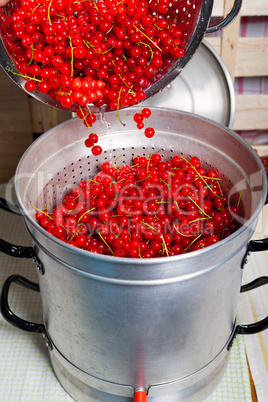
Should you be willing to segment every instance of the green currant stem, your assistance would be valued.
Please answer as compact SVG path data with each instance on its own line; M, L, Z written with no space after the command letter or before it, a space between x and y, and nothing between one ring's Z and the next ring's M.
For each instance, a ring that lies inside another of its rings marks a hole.
M83 43L89 48L94 49L92 50L96 53L100 53L96 51L96 49L90 42L83 40Z
M237 204L237 208L239 205L241 200L242 194L242 190L240 190L239 198Z
M81 112L83 116L84 121L90 133L91 133L90 125L89 125L87 121L86 116L84 116L82 107L79 105L79 109Z
M106 54L107 53L113 49L114 47L113 45L112 47L103 52L102 55Z
M205 215L208 219L211 219L211 217L207 214L205 212L198 204L197 202L193 200L189 195L188 197L191 201L192 202L194 203L197 208L198 208L201 213Z
M220 185L219 181L216 182L220 191L221 197L223 197L223 194L222 189Z
M132 88L128 86L121 75L121 74L118 73L119 78L121 79L125 86L129 89L129 93L131 93L134 97L136 94L132 89ZM120 89L119 96L120 94L120 93L122 89Z
M57 17L65 19L67 22L68 20L68 18L66 16L62 15L56 13L56 15Z
M53 220L53 218L47 213L38 208L31 204L30 203L31 207L32 207L39 212L45 215L48 219Z
M72 39L73 38L69 37L69 42L71 49L71 75L73 78L73 69L74 61L73 50Z
M180 209L180 208L176 200L175 199L174 203L176 206L179 211Z
M151 229L157 232L158 232L158 230L152 226L147 223L143 221L141 221L139 222L147 226Z
M120 99L122 90L122 87L120 87L120 88L117 101L117 111L116 116L121 124L124 126L125 126L125 123L123 123L120 117L119 112Z
M170 191L170 188L168 184L162 179L159 180L164 183L167 187Z
M149 40L158 50L162 52L162 49L155 43L154 43L152 39L148 37L145 33L133 24L133 27L139 31L143 36L147 38L147 40Z
M150 176L149 174L146 178L142 179L137 181L137 183L147 180Z
M117 160L121 157L123 156L121 155L120 155L114 160L113 165L113 167L116 169L120 169L118 168L117 168L115 164Z
M92 112L89 106L87 104L86 106L87 108L91 117L92 117Z
M48 19L49 25L51 25L50 10L52 3L53 0L52 0L49 2L48 9Z
M150 62L147 63L147 65L150 64L151 61L153 57L153 51L151 47L148 43L142 42L140 40L139 44L144 44L142 45L148 46L148 47L150 51L151 57Z
M203 234L199 234L196 238L194 238L192 242L186 247L184 251L186 251L191 247L193 243L197 241L202 235Z
M144 118L145 124L146 122L147 127L149 127L148 123L146 118ZM139 103L139 106L142 112L143 109L141 105ZM148 169L147 170L148 172Z
M203 218L198 218L191 221L189 221L189 224L199 221L203 220L207 220L209 218L205 217L201 217Z
M173 221L173 226L174 228L177 232L179 234L182 236L187 237L192 237L193 235L192 234L188 235L181 233L176 226L174 222Z
M190 165L194 170L198 176L205 184L212 193L217 197L221 199L221 197L220 197L213 191L209 185L205 180L204 178L197 170L187 159L182 156L181 155L181 159L182 159L189 164L190 164Z
M113 256L114 254L114 253L110 246L109 245L105 240L101 234L101 233L98 232L99 235L102 240L109 249L112 254Z
M99 11L95 0L93 0L94 7L95 7L98 13L99 13Z
M28 66L32 63L33 59L34 49L33 45L31 45L32 55L31 53L31 58L27 65Z
M149 172L149 167L150 161L152 154L150 154L148 159L147 166L147 172Z
M108 32L107 30L106 35L110 33L112 30L114 26L114 23L109 30L108 28ZM105 54L107 52L106 50ZM103 52L103 54L104 54L104 53Z
M163 234L161 234L161 237L163 241L163 246L165 253L166 251L167 256L169 256L169 254L165 240Z
M8 68L7 71L13 73L15 75L21 76L22 78L32 80L38 82L42 82L42 81L36 78L25 75L18 73L17 73L10 68Z
M79 224L80 222L80 221L87 213L91 212L91 211L96 209L96 207L94 207L90 209L85 212L79 217L78 222Z
M74 237L79 235L79 233L82 228L81 226L80 228L78 228L77 232L76 232L73 234L72 235L70 238L70 240L73 240Z

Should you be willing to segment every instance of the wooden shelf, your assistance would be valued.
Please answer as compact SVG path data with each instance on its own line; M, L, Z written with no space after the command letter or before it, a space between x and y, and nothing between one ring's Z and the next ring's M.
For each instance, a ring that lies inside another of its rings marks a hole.
M222 37L213 37L207 36L206 41L212 45L222 58L234 82L237 77L268 77L268 37L240 37L241 17L263 17L268 18L268 4L267 0L243 0L241 9L236 19L222 31ZM240 94L236 95L236 111L233 129L236 131L263 130L267 130L267 144L268 142L268 94L263 94L258 94L246 95ZM215 0L212 15L214 17L221 17L229 12L233 4L233 0Z

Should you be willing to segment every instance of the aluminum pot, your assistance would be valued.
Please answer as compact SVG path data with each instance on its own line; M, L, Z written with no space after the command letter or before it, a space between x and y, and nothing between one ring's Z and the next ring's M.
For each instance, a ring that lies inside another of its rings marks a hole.
M11 276L4 285L1 297L1 312L8 321L24 330L45 333L52 364L59 381L77 401L129 402L137 390L143 389L152 402L196 401L205 399L217 385L223 374L229 358L230 347L236 334L257 332L268 327L268 317L259 323L236 327L237 304L240 291L244 264L249 251L267 249L268 238L261 241L250 241L266 197L267 185L263 166L255 151L237 135L227 128L204 118L174 110L152 108L152 120L157 133L153 139L147 139L142 132L138 132L132 118L136 109L130 108L122 111L120 118L127 125L123 127L114 113L108 115L108 122L101 115L95 125L96 132L101 133L99 142L105 151L98 157L89 156L84 141L89 133L79 119L72 119L50 130L31 145L20 160L15 177L15 189L19 207L34 244L28 248L11 245L1 240L0 249L11 255L34 258L37 264L39 285L34 284L19 276ZM234 199L242 194L241 202L245 208L240 228L230 236L207 248L182 255L149 259L133 259L95 254L66 244L47 233L35 220L36 207L41 208L59 201L73 185L95 173L104 161L113 161L121 155L120 163L130 163L134 155L149 155L153 152L159 152L167 159L177 154L199 156L203 164L217 166L222 185ZM14 281L34 289L40 288L45 324L27 323L12 312L8 304L8 290ZM267 277L260 284L267 283Z
M224 28L233 21L239 12L242 4L242 0L234 0L232 8L228 14L220 21L211 25L211 17L213 6L213 0L193 0L191 3L186 0L181 0L179 6L175 1L173 6L176 10L175 13L179 13L178 6L185 13L184 20L187 33L189 38L185 54L182 58L170 57L164 57L164 65L160 72L155 76L146 90L146 99L157 93L167 86L172 81L177 77L194 55L200 44L205 34L210 34L218 31ZM10 29L10 24L5 17L11 12L13 7L18 3L18 0L10 0L8 4L0 10L0 65L9 76L19 87L25 91L25 79L21 76L16 68L14 61L14 53L12 50L13 43L12 42L12 35L8 34ZM28 93L30 95L46 104L62 109L66 109L56 100L47 95L36 90ZM67 110L77 111L74 107ZM175 18L172 10L172 14L170 18ZM93 109L99 109L92 106ZM192 10L191 6L195 7ZM105 105L107 111L108 107Z

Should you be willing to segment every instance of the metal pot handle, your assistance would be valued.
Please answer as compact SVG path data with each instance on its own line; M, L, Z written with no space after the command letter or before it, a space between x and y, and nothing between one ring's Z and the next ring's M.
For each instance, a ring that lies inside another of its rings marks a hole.
M235 1L231 10L227 16L221 21L217 23L211 25L207 28L206 33L206 34L210 34L218 31L224 28L232 22L239 12L242 4L242 0L235 0Z
M13 275L8 277L4 283L1 294L0 302L1 308L1 313L5 320L14 326L20 329L28 332L37 333L42 333L46 334L45 326L43 324L33 323L25 320L21 318L14 314L10 308L8 301L8 295L10 287L13 282L18 284L28 289L35 291L39 291L39 284L31 281L22 276L18 275Z
M247 246L247 249L245 254L242 260L241 267L243 269L245 264L247 263L247 258L250 254L251 252L266 251L268 250L268 238L263 238L265 239L254 240L250 240Z
M0 197L0 209L2 209L6 211L10 212L14 214L19 215L21 216L22 214L20 210L17 206L11 204L7 201L4 198Z
M237 325L230 341L227 348L228 350L230 349L232 345L234 340L238 334L245 335L249 335L258 333L263 331L268 328L268 315L267 317L255 323L250 324L246 325ZM240 293L246 292L255 289L266 284L268 284L268 277L264 276L258 278L251 282L245 285L241 286Z
M38 270L42 273L44 273L44 270L42 264L38 258L33 247L29 246L21 246L15 245L4 240L0 238L0 252L2 252L10 256L20 258L30 258L36 263ZM14 206L9 203L4 199L0 197L0 209L2 209L8 212L18 215L22 215L18 207Z

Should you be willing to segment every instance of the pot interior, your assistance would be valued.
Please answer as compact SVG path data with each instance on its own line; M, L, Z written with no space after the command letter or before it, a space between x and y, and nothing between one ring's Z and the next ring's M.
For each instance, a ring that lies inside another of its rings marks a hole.
M116 166L132 163L133 157L138 156L144 156L149 157L151 153L158 153L166 160L170 159L175 155L180 155L187 159L193 156L199 156L202 165L206 168L215 167L221 180L221 187L230 194L230 202L236 203L240 196L243 203L245 222L260 212L266 191L266 183L262 164L254 150L237 135L225 127L203 118L190 114L168 109L152 108L152 114L150 118L156 131L155 137L147 140L142 131L137 130L133 118L136 108L130 108L120 112L120 118L125 126L120 123L115 113L110 113L104 117L100 115L93 129L99 134L99 142L103 149L103 153L96 157L91 155L89 149L85 147L84 142L88 135L88 130L80 119L72 119L52 129L33 143L24 154L18 166L16 176L16 189L18 200L22 209L34 219L36 209L52 208L54 204L60 202L69 189L78 184L82 180L87 180L99 171L103 162L108 161Z

